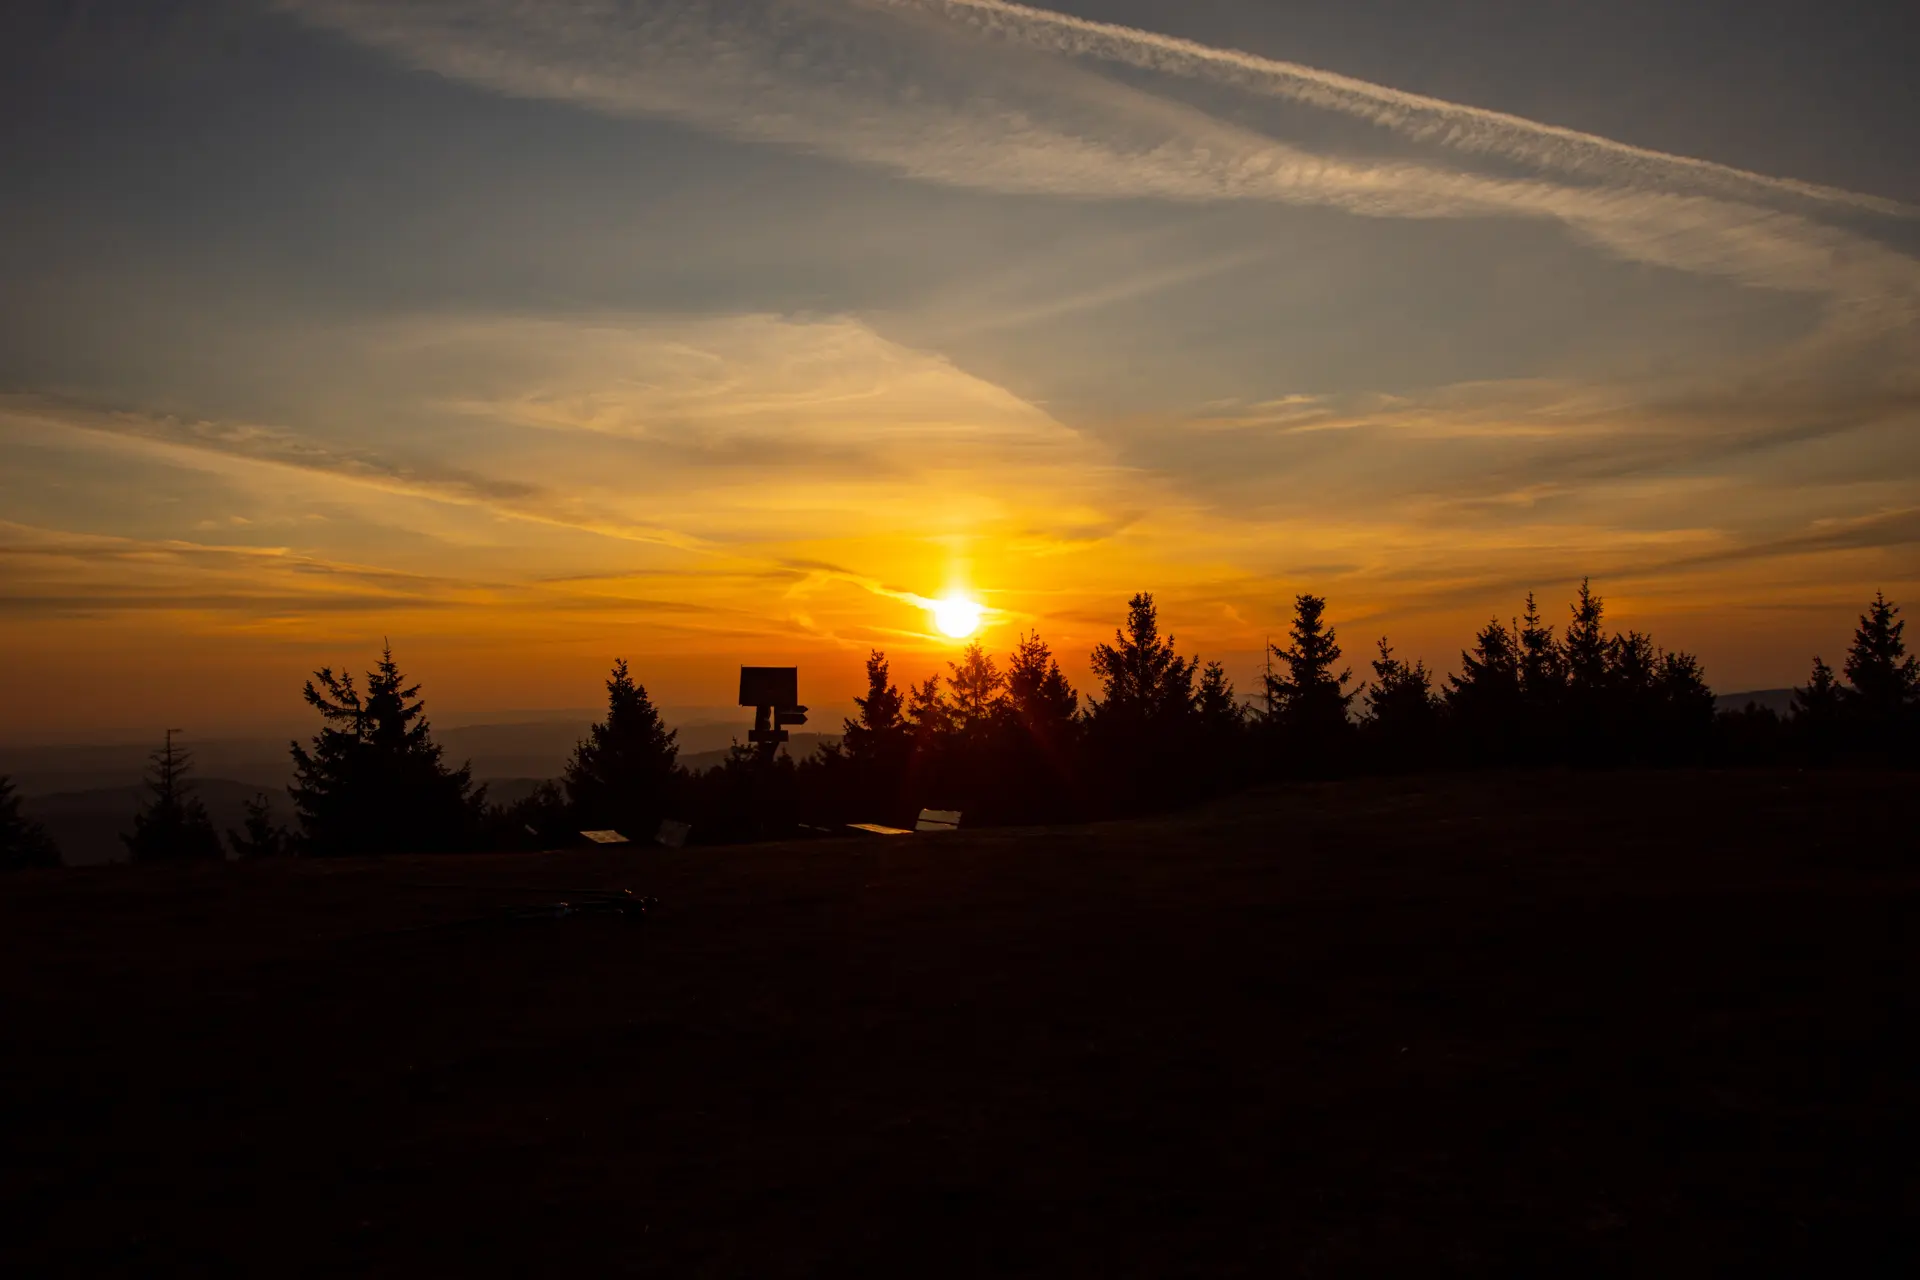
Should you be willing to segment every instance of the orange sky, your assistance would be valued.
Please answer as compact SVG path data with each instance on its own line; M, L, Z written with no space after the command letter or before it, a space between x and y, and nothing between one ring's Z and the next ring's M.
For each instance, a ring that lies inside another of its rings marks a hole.
M1531 587L1557 620L1582 575L1592 575L1616 622L1699 654L1719 690L1783 686L1839 652L1872 592L1920 600L1920 213L1882 171L1828 172L1762 137L1696 156L1604 74L1533 119L1538 76L1488 71L1470 103L1422 95L1418 63L1345 75L1289 61L1288 32L1249 15L1235 45L1183 8L1149 32L974 0L865 6L478 4L458 23L433 4L306 0L235 16L211 44L186 22L160 43L112 38L113 16L82 17L0 101L19 198L0 213L0 735L11 742L297 726L301 679L320 663L366 668L388 636L440 716L593 705L617 655L671 708L726 706L739 663L797 662L811 704L844 708L871 647L916 679L954 654L924 604L956 590L983 603L991 649L1038 628L1084 685L1087 654L1144 588L1187 651L1222 659L1250 697L1264 637L1283 632L1294 592L1321 592L1360 675L1380 634L1444 672L1489 615L1513 616Z

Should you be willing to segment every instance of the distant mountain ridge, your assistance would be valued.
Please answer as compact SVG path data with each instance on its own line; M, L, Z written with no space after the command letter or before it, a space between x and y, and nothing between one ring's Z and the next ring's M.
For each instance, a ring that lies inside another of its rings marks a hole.
M1786 716L1791 714L1793 699L1798 690L1792 688L1756 690L1719 695L1715 699L1717 711L1740 711L1750 704L1774 711L1777 715Z

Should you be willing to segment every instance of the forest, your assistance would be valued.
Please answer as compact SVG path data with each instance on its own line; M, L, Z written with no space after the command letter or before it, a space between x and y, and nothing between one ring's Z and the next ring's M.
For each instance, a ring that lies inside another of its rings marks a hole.
M590 829L649 841L664 820L690 824L694 843L721 844L843 833L851 822L907 827L921 808L961 810L969 827L1068 822L1168 811L1269 780L1494 768L1749 767L1910 767L1920 762L1920 662L1907 653L1898 606L1879 595L1865 609L1839 671L1817 656L1786 717L1758 704L1719 712L1699 660L1636 631L1608 631L1602 598L1584 582L1562 625L1547 623L1531 593L1519 618L1488 621L1444 680L1377 640L1369 679L1357 680L1319 595L1299 594L1285 644L1274 644L1258 692L1243 699L1220 665L1181 653L1147 592L1130 599L1124 623L1089 655L1098 691L1075 691L1042 636L1026 633L1002 659L973 643L941 673L901 685L882 651L866 659L867 686L839 739L800 760L737 743L721 766L694 772L678 765L675 736L623 659L606 679L606 715L576 747L563 775L513 805L492 804L466 765L451 767L433 736L419 685L408 681L388 648L364 680L324 667L304 684L303 699L321 720L313 738L290 745L294 777L284 804L263 792L249 807L243 829L219 833L193 792L191 756L168 738L152 756L147 800L125 840L132 862L544 849L575 843ZM59 849L25 814L10 780L0 776L0 867L59 866Z

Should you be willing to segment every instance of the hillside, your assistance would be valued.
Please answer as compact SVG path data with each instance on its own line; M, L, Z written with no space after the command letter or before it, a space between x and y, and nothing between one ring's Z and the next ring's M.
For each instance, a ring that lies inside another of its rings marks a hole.
M1285 787L1166 821L781 846L22 873L0 900L0 1060L9 1063L0 1265L12 1273L217 1270L406 1274L512 1270L776 1276L825 1274L1904 1273L1918 1260L1911 1178L1920 1122L1915 925L1920 925L1919 794L1910 777L1798 774L1540 775ZM658 896L651 918L509 920L498 913L599 886Z

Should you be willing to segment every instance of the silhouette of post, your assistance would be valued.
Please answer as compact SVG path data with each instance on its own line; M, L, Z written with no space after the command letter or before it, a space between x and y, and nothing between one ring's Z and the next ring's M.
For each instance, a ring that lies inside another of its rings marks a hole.
M770 766L779 746L790 738L785 726L806 724L808 708L797 702L797 667L754 667L742 666L738 705L755 707L755 723L748 740L758 746L760 762L763 767Z

